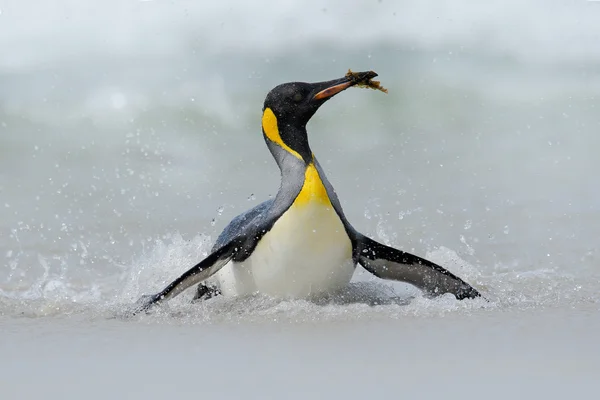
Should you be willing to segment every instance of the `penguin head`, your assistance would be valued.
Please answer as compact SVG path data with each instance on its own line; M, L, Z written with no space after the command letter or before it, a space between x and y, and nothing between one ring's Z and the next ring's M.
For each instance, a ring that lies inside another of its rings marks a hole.
M293 82L281 84L272 89L267 95L264 103L263 112L269 108L275 115L278 120L281 129L284 125L293 125L299 127L305 126L321 105L336 94L353 85L353 84L348 78L344 78L323 82L314 83L298 82Z
M345 76L345 77L333 80L315 83L293 82L281 84L272 89L267 95L264 104L262 121L263 133L269 147L274 143L296 157L308 163L312 162L312 153L309 148L306 130L306 125L321 105L337 94L359 82L358 80Z

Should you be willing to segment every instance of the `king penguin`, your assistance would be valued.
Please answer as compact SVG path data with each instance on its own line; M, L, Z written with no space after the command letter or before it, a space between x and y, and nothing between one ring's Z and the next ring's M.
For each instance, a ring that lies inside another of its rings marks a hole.
M451 292L457 299L474 298L481 296L478 291L460 278L438 265L421 257L384 245L358 232L347 219L335 191L309 145L306 126L313 115L326 101L349 87L366 82L378 75L372 71L345 75L339 79L315 83L293 82L278 85L269 92L265 99L262 116L262 130L264 139L281 172L281 184L276 196L234 218L218 237L209 255L156 294L143 296L136 304L136 312L148 310L152 305L169 300L194 285L199 284L195 298L206 298L216 294L235 296L259 293L286 298L302 298L336 291L348 285L358 264L377 277L412 284L432 297ZM205 283L211 276L217 285Z

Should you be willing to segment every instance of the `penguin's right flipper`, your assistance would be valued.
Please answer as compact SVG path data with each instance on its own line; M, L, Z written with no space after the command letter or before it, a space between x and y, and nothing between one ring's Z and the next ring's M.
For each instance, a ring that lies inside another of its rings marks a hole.
M188 288L207 279L217 272L231 260L241 248L238 240L232 240L213 252L200 262L171 283L160 292L153 295L144 295L135 304L130 314L133 315L146 311L156 304L163 301L168 300L176 296Z

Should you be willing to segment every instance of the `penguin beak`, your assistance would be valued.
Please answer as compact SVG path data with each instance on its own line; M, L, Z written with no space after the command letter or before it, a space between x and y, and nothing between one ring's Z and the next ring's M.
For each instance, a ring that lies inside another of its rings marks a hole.
M372 71L363 72L355 73L351 76L348 75L342 78L330 81L316 83L317 88L317 92L313 99L314 100L326 100L330 98L344 90L361 82L374 78L377 74Z

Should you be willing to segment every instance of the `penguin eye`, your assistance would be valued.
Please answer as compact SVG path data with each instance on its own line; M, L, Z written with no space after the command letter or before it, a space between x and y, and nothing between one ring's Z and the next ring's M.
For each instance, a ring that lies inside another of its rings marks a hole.
M294 93L293 99L295 102L299 102L303 99L303 95L300 93L296 93L295 95Z

